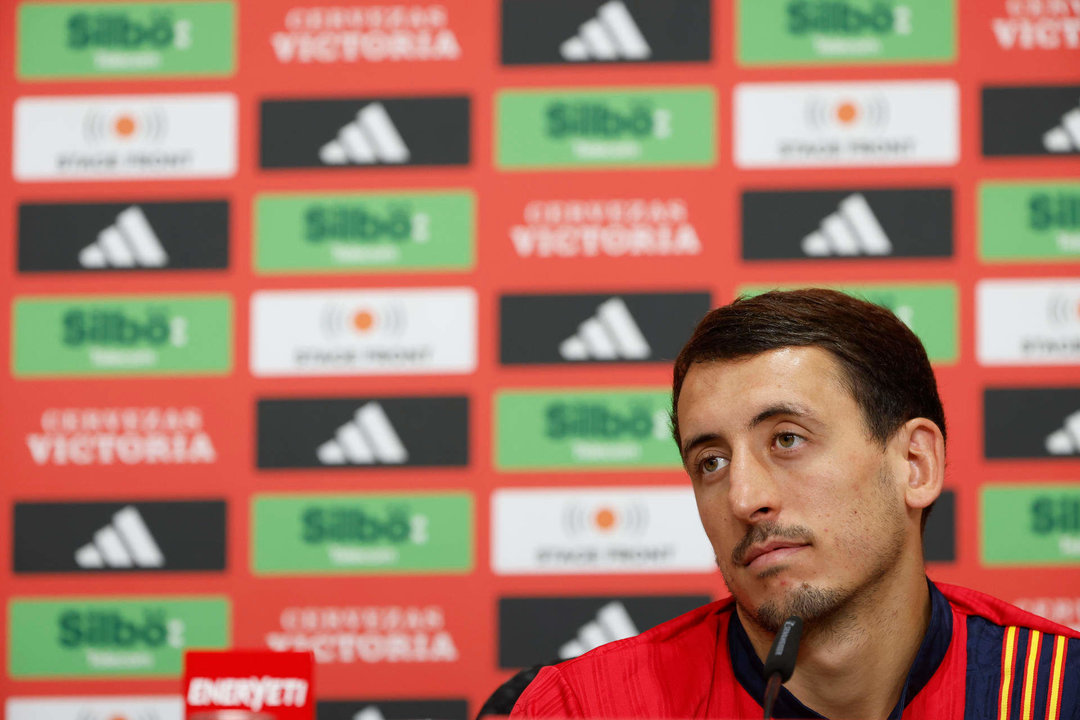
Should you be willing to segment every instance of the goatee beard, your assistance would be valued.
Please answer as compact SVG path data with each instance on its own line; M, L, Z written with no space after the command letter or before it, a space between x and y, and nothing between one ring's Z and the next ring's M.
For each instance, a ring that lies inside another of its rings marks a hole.
M847 598L848 593L838 589L825 589L805 584L793 590L782 599L765 601L755 609L742 607L743 611L760 627L770 633L778 632L784 621L793 615L800 617L805 623L817 623L830 617L842 606Z

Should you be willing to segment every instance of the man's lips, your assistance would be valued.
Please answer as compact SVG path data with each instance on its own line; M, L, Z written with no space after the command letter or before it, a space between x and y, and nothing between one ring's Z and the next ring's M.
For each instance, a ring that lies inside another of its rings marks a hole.
M749 567L761 558L758 564L763 564L770 559L786 556L793 552L808 546L808 543L788 540L775 540L752 546L743 559L742 563L745 567Z

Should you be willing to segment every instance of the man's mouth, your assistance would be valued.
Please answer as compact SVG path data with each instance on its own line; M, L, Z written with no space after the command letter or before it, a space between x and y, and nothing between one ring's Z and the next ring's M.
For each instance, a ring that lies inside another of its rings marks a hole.
M745 554L741 562L742 566L749 567L757 561L760 566L773 559L780 559L796 552L809 545L805 542L778 539L753 545Z

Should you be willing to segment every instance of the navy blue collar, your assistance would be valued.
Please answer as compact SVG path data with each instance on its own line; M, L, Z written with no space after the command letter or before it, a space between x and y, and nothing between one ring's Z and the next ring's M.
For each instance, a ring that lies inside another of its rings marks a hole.
M898 704L889 715L889 719L899 719L906 705L925 687L944 659L952 637L952 614L948 599L927 579L931 603L931 616L929 625L913 664L908 673ZM752 698L760 704L764 702L765 681L763 677L763 663L758 657L738 617L738 613L733 609L729 625L728 648L735 677ZM774 716L778 718L822 718L824 717L807 707L785 688L781 689L774 707Z

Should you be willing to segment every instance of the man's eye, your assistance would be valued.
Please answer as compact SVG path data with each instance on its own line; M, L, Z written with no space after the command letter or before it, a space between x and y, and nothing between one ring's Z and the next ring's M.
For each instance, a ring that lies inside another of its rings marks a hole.
M778 446L784 449L792 449L798 445L802 439L799 435L792 433L781 433L776 436L775 441Z
M710 456L701 461L700 466L702 471L706 473L711 473L723 469L728 463L727 459L717 456Z

